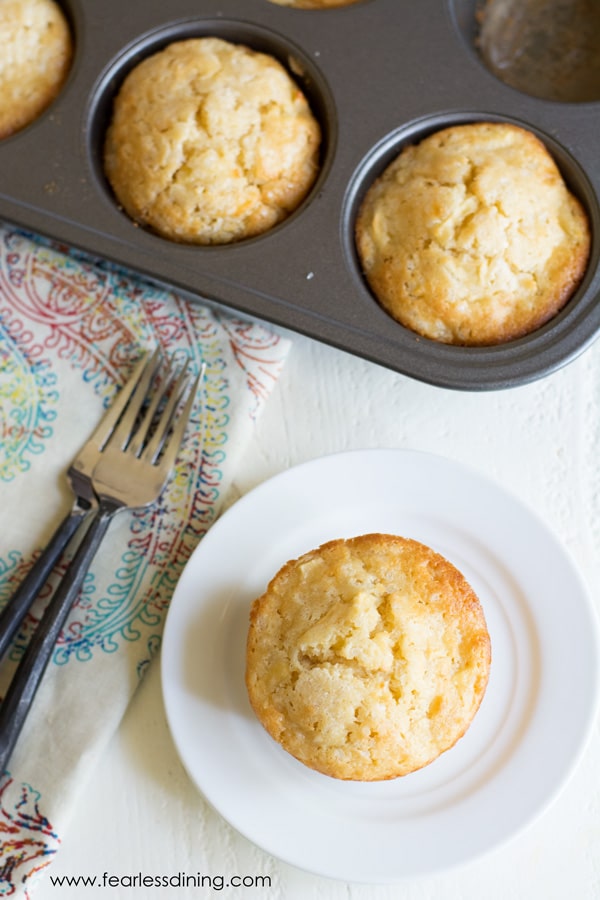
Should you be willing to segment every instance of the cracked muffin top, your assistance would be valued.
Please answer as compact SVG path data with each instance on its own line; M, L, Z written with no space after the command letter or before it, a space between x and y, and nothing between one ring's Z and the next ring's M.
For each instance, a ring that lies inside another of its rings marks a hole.
M59 5L51 0L1 0L0 5L0 42L2 49L0 56L0 138L6 137L21 129L36 119L56 97L63 85L70 68L73 50L70 29Z
M126 78L114 102L113 117L106 136L104 158L105 172L117 198L132 219L170 239L201 244L229 243L262 233L286 217L301 203L316 178L319 162L320 128L300 88L279 62L269 55L218 38L206 37L175 42L140 63Z
M371 289L383 307L402 324L425 337L447 344L491 346L524 336L551 319L570 299L585 273L590 250L590 226L584 209L567 187L558 168L543 143L533 133L509 123L481 122L451 127L432 134L416 145L407 146L368 190L357 217L356 242L363 270Z
M283 6L288 6L305 9L326 9L352 5L358 2L362 2L362 0L272 0L270 1Z
M461 573L441 555L419 542L393 535L369 534L343 540L334 540L285 564L252 606L247 644L246 683L251 704L261 724L283 748L310 768L339 779L369 781L388 779L405 775L432 762L464 734L479 707L487 685L491 655L489 635L480 601Z

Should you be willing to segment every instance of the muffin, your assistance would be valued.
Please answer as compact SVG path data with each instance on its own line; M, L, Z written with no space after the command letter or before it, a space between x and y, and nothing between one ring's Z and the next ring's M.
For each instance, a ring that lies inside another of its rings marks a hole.
M568 189L554 161L541 141L528 130L506 123L478 122L446 128L403 150L368 190L356 220L356 245L366 279L379 302L400 323L431 340L460 345L494 345L526 335L550 320L570 299L584 276L590 252L590 225L582 205Z
M72 42L69 26L59 6L51 0L1 0L0 5L0 43L2 50L0 57L0 138L6 137L23 128L37 118L56 97L63 85L70 67L72 56Z
M362 2L362 0L270 0L278 5L295 7L305 9L317 9L334 8L344 6L352 5L358 2Z
M315 180L319 163L320 128L303 93L281 64L269 55L218 38L206 37L175 42L140 63L126 78L114 102L113 117L106 136L104 160L106 174L116 197L132 219L171 240L201 244L224 244L260 234L282 220L301 203Z
M432 762L464 735L479 707L487 685L491 657L490 640L480 601L461 573L439 553L414 540L384 533L334 540L285 564L270 582L265 593L252 604L246 654L246 684L251 705L264 728L288 752L309 767L336 779L374 781L404 776Z

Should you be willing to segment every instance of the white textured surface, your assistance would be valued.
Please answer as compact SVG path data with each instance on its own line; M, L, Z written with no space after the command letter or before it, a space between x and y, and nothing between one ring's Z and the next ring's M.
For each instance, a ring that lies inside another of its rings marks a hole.
M591 742L567 787L542 817L503 848L448 874L387 887L370 887L334 882L307 875L273 859L233 832L197 793L181 767L165 723L158 665L154 665L137 693L121 727L84 793L51 874L55 876L201 873L212 876L269 875L271 888L112 888L54 887L48 875L37 888L35 900L84 899L100 896L189 898L254 896L263 900L391 900L522 900L597 900L600 896L600 729L597 724ZM600 518L600 343L563 370L537 383L503 392L459 393L424 385L296 335L288 364L257 428L255 438L240 471L230 501L272 475L299 462L342 449L384 446L429 450L465 462L501 483L542 516L577 561L599 606ZM565 646L563 666L577 649ZM560 729L560 709L556 710L556 728ZM565 597L565 617L569 614L569 597Z

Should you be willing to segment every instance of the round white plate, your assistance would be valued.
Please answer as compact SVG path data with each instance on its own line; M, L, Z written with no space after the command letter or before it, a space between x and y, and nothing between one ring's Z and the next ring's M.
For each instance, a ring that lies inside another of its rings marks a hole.
M227 511L202 540L187 565L174 594L165 629L162 653L163 690L169 725L183 763L193 781L218 812L243 835L276 857L314 873L348 881L379 883L439 871L471 859L507 840L538 815L557 794L579 758L591 728L598 697L598 635L595 617L582 581L567 554L541 521L502 489L461 465L430 454L398 450L364 450L327 456L288 470L253 490ZM422 541L449 558L471 582L483 605L492 642L492 667L486 696L467 734L430 766L403 778L379 783L342 782L316 773L292 758L267 735L251 711L244 684L245 645L250 605L283 563L326 541L375 531L399 534Z

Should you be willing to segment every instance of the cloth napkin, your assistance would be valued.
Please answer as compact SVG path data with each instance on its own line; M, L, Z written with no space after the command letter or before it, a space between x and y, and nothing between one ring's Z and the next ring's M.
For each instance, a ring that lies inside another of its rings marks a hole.
M149 284L113 266L0 223L0 606L5 603L70 507L72 499L64 471L93 430L143 351L159 345L176 359L190 358L193 369L206 364L205 382L191 418L175 472L157 504L144 511L119 513L112 523L60 637L7 771L0 779L0 897L31 897L35 883L56 855L82 781L91 775L96 760L119 724L132 695L160 645L162 627L178 577L195 546L214 521L255 422L281 372L290 343L262 325L239 320L206 304L195 303ZM0 665L0 695L4 692L52 590L73 551L69 548Z

